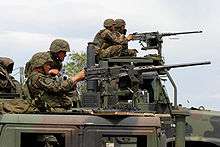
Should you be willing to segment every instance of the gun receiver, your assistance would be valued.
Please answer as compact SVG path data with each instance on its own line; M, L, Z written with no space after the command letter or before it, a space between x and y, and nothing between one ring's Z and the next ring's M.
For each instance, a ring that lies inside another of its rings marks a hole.
M142 47L141 49L144 50L155 49L157 50L159 55L161 56L162 52L161 49L162 51L162 44L163 42L162 37L169 36L177 35L188 34L198 33L202 33L202 31L188 31L190 32L185 32L169 33L164 33L154 32L138 33L137 32L132 34L133 36L133 40L139 40L139 44L140 43Z

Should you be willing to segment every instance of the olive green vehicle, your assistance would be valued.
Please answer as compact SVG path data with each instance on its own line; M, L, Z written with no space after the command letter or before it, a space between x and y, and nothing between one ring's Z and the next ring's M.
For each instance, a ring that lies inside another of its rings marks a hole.
M0 115L0 147L97 147L177 147L206 146L211 147L220 146L220 128L219 124L220 117L220 113L204 110L203 108L195 109L196 108L188 109L177 105L177 88L173 79L169 72L173 68L210 64L210 61L201 62L166 65L161 54L162 44L162 37L173 35L196 33L201 33L201 31L193 32L169 33L149 32L151 33L133 33L134 40L139 40L144 50L157 49L157 54L149 54L143 57L131 57L124 55L120 57L106 58L97 60L95 54L96 43L89 43L87 49L87 66L86 71L87 91L83 94L80 108L75 108L67 112L60 113L42 113L20 114L4 114ZM164 85L164 81L170 82L173 87L174 94L173 105ZM0 95L4 97L11 94Z
M70 114L6 114L1 117L1 127L0 147L48 147L52 146L67 147L89 147L87 146L96 147L94 146L101 147L124 146L133 147L133 146L137 147L148 146L157 147L160 143L158 136L160 125L160 121L158 117L145 115L140 116L136 116L132 114L129 116L121 115L110 115L106 116L102 115L100 116L88 114L74 114L68 113ZM43 143L45 142L49 142L50 146ZM50 139L55 135L56 139ZM47 138L42 137L47 135ZM40 135L43 139L41 141ZM47 139L50 141L45 141Z
M220 146L220 128L219 124L220 120L220 112L216 111L205 110L201 110L197 109L199 110L190 110L191 116L187 118L186 131L186 141L193 145L199 145L215 147Z

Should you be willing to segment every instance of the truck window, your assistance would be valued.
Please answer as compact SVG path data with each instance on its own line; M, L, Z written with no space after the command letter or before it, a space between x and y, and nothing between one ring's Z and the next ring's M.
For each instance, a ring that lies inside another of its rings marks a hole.
M21 146L19 147L65 147L65 134L59 133L48 134L42 133L21 133Z
M43 125L20 125L8 124L10 125L5 125L2 130L0 137L0 147L71 147L77 147L76 142L71 140L77 140L73 134L75 134L75 127L58 127L46 125L42 126Z
M102 138L102 143L101 147L147 147L147 136L106 136Z
M141 128L133 127L100 127L94 126L96 127L88 127L84 129L83 142L83 146L88 147L88 146L101 147L157 147L158 139L155 128L139 127Z

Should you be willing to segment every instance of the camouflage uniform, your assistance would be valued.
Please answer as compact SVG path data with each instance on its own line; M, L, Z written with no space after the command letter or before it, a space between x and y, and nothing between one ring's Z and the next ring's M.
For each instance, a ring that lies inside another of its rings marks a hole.
M115 22L115 31L120 33L121 34L127 35L126 34L127 30L125 28L126 24L124 20L122 19L116 19Z
M42 71L33 71L29 76L26 82L27 85L30 93L31 98L33 99L35 104L34 104L39 110L40 111L56 111L68 109L70 108L72 104L71 100L67 97L68 92L73 91L74 89L75 83L73 83L71 79L64 80L60 80L58 81L49 75L47 75ZM45 63L50 62L52 63L53 61L47 53L39 53L37 57L36 55L35 58L32 58L32 63L31 63L34 70L37 66L42 68Z
M126 22L122 19L116 19L115 22L115 34L118 36L122 35L126 35L127 29L125 28L126 24ZM126 51L128 52L128 56L136 56L136 55L138 51L135 49L129 49ZM128 49L128 44L127 43L127 47Z
M19 99L0 99L0 114L9 113L13 114L14 113L18 114L23 113L31 113L36 111L32 106L31 102L29 100Z
M0 57L0 93L19 93L20 95L21 91L21 87L18 81L14 79L15 78L11 76L10 73L12 73L14 62L9 58L4 57Z
M35 54L34 54L30 60L26 63L25 68L25 77L28 78L33 71L33 65L31 64L33 59L37 58L38 57L42 54L49 54L46 56L50 55L49 52L39 52Z
M59 60L57 56L57 53L60 51L70 52L70 48L68 42L64 40L60 39L57 39L55 40L51 43L49 50L51 51L45 52L44 51L45 55L46 53L51 57L53 61L52 68L54 69L58 69L60 72L62 68L62 61ZM31 65L31 61L32 59L30 59L30 61L27 62L25 66L25 77L29 77L27 76L32 72L33 68ZM33 57L35 56L39 56L37 55L43 53L44 52L38 52L38 53L34 54L32 58L35 58Z
M93 42L97 45L96 51L97 55L101 58L106 58L111 57L120 56L121 54L122 49L126 47L127 42L128 42L125 37L115 35L115 33L107 28L108 27L110 27L114 25L114 20L110 19L106 19L104 23L104 27L106 27L106 29L100 30L96 35Z

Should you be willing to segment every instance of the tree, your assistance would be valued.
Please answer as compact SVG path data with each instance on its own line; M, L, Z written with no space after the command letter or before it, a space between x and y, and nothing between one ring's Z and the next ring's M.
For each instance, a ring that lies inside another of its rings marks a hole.
M86 67L86 59L87 57L85 52L80 52L82 53L73 53L69 55L69 59L67 63L64 66L64 70L65 68L66 73L68 76L73 75L77 73L82 70L82 69Z
M82 69L86 67L86 63L87 57L85 52L80 52L82 53L73 53L69 55L69 58L67 62L64 66L64 69L67 75L70 76L71 76L77 73L82 70ZM80 107L81 103L81 99L82 93L86 92L86 83L85 81L81 81L77 83L77 87L76 89L77 95L76 93L77 103L77 107Z

